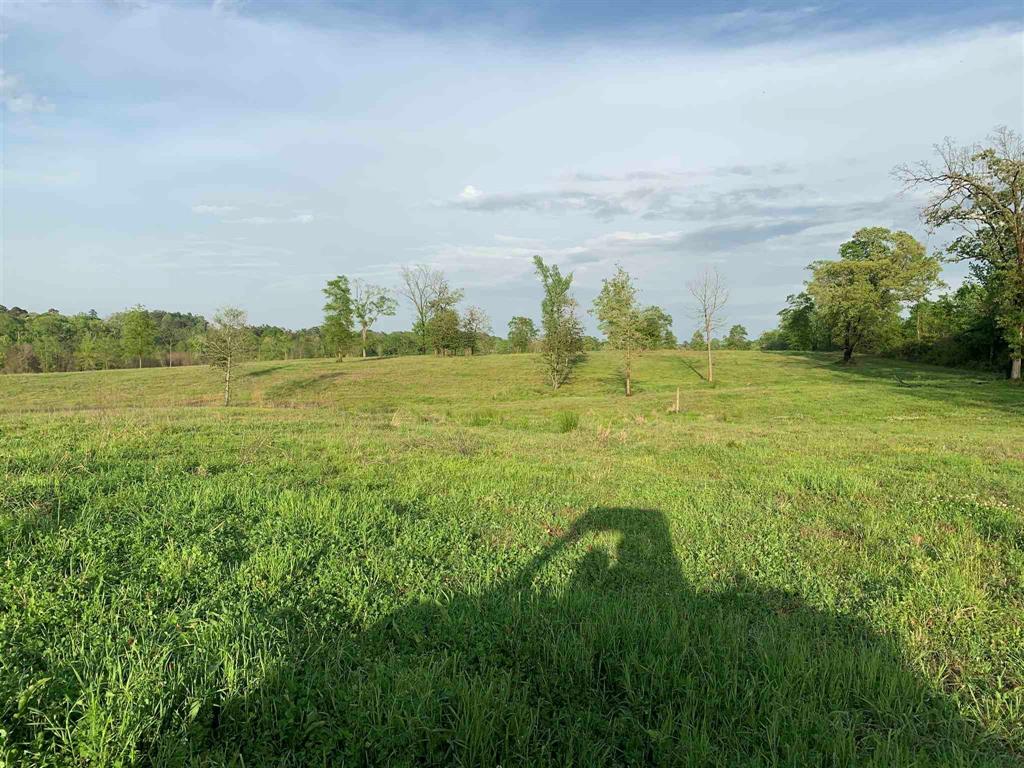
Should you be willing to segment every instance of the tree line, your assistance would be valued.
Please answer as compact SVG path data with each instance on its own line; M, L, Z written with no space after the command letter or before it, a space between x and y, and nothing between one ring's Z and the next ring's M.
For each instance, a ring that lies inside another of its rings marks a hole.
M921 215L930 228L957 227L960 234L940 253L931 254L909 233L878 227L861 228L839 248L838 258L814 261L804 291L788 297L778 325L752 344L743 325L733 325L723 339L713 336L721 328L728 291L719 273L711 268L687 285L695 303L696 332L680 346L672 332L672 318L663 308L640 303L633 278L620 267L604 282L590 310L606 340L586 336L572 289L573 276L533 256L534 269L543 291L539 326L526 315L511 318L505 338L493 335L490 318L479 306L461 307L466 292L452 286L442 271L426 265L403 267L395 290L339 275L325 284L324 322L318 327L294 331L274 326L249 326L244 311L225 307L209 322L199 315L134 307L102 319L94 312L66 316L53 309L39 314L0 306L0 370L10 373L67 371L151 365L224 364L230 391L230 368L240 360L426 354L446 356L533 351L539 353L548 383L556 389L566 382L585 351L606 347L621 352L625 394L631 394L633 362L643 350L682 347L700 350L707 355L707 381L714 381L713 350L721 349L840 351L848 364L858 352L889 355L939 364L1007 368L1011 378L1020 379L1024 334L1024 156L1020 137L1004 127L995 131L986 145L959 146L949 141L937 148L940 163L902 166L894 172L909 187L925 186L934 192ZM379 319L396 315L400 298L407 302L414 318L411 330L383 333L373 330ZM948 262L966 262L970 276L954 291L942 291L941 266Z
M960 146L949 140L936 148L938 164L920 163L898 167L893 173L909 188L927 188L932 194L921 214L929 229L953 228L958 234L943 251L929 255L923 245L906 232L874 227L861 229L839 248L839 259L813 261L805 290L788 297L777 328L763 334L757 343L764 349L841 350L844 362L851 362L855 353L872 353L943 365L982 367L1007 371L1011 379L1020 380L1024 338L1024 147L1019 136L1006 128L998 128L984 145ZM940 279L942 263L966 263L969 277L953 292Z

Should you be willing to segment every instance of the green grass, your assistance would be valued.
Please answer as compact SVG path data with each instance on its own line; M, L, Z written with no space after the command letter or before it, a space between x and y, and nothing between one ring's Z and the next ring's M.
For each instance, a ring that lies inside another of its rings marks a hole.
M879 360L838 367L830 356L722 352L712 388L695 373L700 356L669 352L644 355L635 368L637 395L624 399L615 355L592 353L568 387L547 391L534 356L252 363L240 374L235 407L221 408L217 375L203 368L0 377L0 765L707 765L1021 765L1024 750L1024 389L977 374ZM669 413L680 385L681 412Z

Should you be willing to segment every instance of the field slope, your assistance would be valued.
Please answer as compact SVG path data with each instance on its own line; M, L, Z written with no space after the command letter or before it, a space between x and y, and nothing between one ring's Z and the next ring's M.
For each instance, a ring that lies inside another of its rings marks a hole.
M569 385L553 394L531 355L251 363L240 373L236 407L222 408L216 375L204 367L0 377L0 765L829 765L1021 765L1024 742L1024 389L982 375L881 360L838 367L831 356L722 352L713 389L700 377L700 356L665 351L644 356L636 367L636 396L625 399L615 355L592 353ZM667 412L680 386L681 413Z

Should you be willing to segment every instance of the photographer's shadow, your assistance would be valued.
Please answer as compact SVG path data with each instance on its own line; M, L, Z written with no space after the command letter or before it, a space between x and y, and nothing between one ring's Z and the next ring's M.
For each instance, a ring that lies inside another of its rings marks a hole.
M516 762L765 765L783 764L976 765L1013 760L1000 744L986 738L909 667L896 646L858 621L810 608L795 595L761 589L737 578L728 592L698 592L683 580L664 515L652 510L597 508L590 511L510 582L479 596L465 595L442 606L418 606L398 612L370 631L366 641L377 644L393 681L390 714L377 723L383 734L425 713L435 736L425 741L411 734L406 757L427 749L431 760L508 764ZM553 593L543 587L545 570L572 568L568 587ZM437 700L444 700L444 713L429 714Z

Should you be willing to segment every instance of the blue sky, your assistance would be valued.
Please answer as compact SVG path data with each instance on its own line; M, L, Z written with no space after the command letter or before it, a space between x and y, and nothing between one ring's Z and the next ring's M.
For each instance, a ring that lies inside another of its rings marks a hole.
M830 257L858 226L906 228L935 248L946 236L926 233L915 215L920 199L903 193L888 173L895 163L926 158L943 136L974 142L1000 123L1020 131L1024 122L1024 13L1021 2L933 3L369 3L153 2L55 3L6 1L2 7L3 247L0 303L35 309L115 311L131 304L208 313L224 303L243 306L253 321L300 327L319 323L322 283L339 272L394 286L401 264L434 263L490 314L499 333L513 314L537 314L540 293L528 259L535 252L576 272L577 297L586 307L617 262L636 275L644 300L667 307L682 338L694 330L685 284L707 264L718 266L732 287L728 319L756 332L772 325L786 294L799 290L809 261ZM381 327L406 327L410 319L404 311Z

